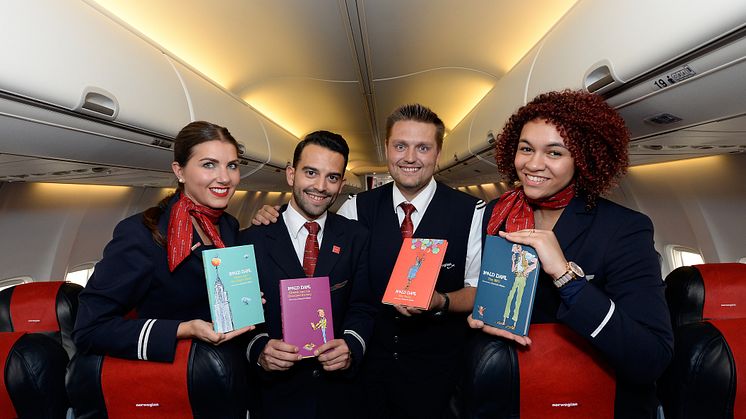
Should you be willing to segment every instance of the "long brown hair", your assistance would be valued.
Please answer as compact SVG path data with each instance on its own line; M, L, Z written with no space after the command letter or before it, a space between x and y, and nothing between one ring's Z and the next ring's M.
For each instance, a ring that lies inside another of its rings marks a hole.
M186 165L193 153L193 148L198 145L205 142L216 140L232 143L236 148L237 154L239 151L239 147L238 143L229 132L227 128L205 121L194 121L185 126L177 135L174 142L174 161L182 167ZM150 208L143 212L143 224L150 230L154 241L162 246L166 246L166 239L158 229L158 223L169 202L176 193L183 193L184 187L184 183L178 183L176 191L163 199L155 206Z

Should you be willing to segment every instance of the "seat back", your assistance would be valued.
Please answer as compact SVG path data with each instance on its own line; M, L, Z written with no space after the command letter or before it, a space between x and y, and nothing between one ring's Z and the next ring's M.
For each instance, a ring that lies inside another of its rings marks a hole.
M742 332L746 326L746 265L734 263L696 265L677 268L666 277L666 296L674 328L675 348L673 361L659 382L659 393L667 418L715 418L746 417L746 338Z
M83 288L77 284L66 282L54 281L52 282L37 282L22 284L0 291L0 332L18 332L41 333L51 337L61 344L71 358L75 352L75 347L72 340L72 336L78 305L78 295Z
M15 332L1 332L0 337L0 361L4 366L2 386L0 384L0 418L65 418L69 404L65 388L65 374L68 358L64 349L50 337L35 333Z
M246 362L241 347L231 341L216 347L200 341L179 340L175 358L172 363L120 359L107 356L78 354L69 365L67 377L67 389L75 415L77 419L110 417L147 418L179 418L192 416L196 418L246 418L248 389Z
M587 340L562 324L540 324L531 326L532 346L519 349L518 354L520 381L520 416L530 418L536 417L567 418L589 417L601 419L614 417L614 405L616 389L615 376L613 370Z
M575 418L580 417L613 418L616 385L613 371L596 351L580 336L562 324L533 324L530 330L532 341L530 348L519 349L511 342L481 334L474 339L468 347L466 359L466 374L458 404L461 417L476 418L517 417L528 417Z

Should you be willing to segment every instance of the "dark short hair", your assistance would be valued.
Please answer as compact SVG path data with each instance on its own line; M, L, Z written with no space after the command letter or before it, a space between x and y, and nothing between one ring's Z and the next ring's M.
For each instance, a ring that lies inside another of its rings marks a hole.
M324 130L320 130L307 134L297 145L295 149L292 164L294 168L297 168L297 164L300 159L301 154L304 148L309 144L314 144L323 147L340 154L344 157L344 162L343 173L348 162L349 152L349 146L343 137L339 134Z
M629 163L628 154L629 132L622 117L598 95L582 91L564 90L541 94L519 109L510 117L497 138L495 145L498 170L508 181L518 181L514 160L523 127L526 123L536 119L542 119L554 125L564 141L574 160L575 170L575 182L577 190L584 195L591 205L595 203L595 198L607 191L615 184L618 177L625 173Z
M436 129L435 139L439 151L442 147L445 131L445 125L435 112L423 105L414 103L416 104L408 104L401 106L395 110L387 117L386 124L386 143L389 140L392 128L396 122L403 121L413 121L431 124L435 125Z

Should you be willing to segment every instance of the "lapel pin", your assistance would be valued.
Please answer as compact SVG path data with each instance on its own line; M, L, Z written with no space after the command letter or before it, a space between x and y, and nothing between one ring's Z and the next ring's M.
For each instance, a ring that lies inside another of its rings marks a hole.
M336 254L340 254L341 250L340 246L334 245L332 249L332 252Z

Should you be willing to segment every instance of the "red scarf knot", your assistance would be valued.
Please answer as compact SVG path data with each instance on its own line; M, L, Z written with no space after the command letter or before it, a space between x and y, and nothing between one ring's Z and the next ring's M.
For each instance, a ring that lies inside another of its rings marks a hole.
M527 198L523 190L520 186L501 195L497 203L494 207L488 224L487 231L488 235L496 235L501 225L505 222L505 232L511 232L535 228L534 215L534 207L552 209L558 209L566 207L575 195L574 181L551 197L536 200Z
M225 246L219 235L216 225L224 210L210 208L195 203L183 193L171 209L167 235L169 271L173 272L176 267L191 253L193 237L192 217L216 247L221 248Z

